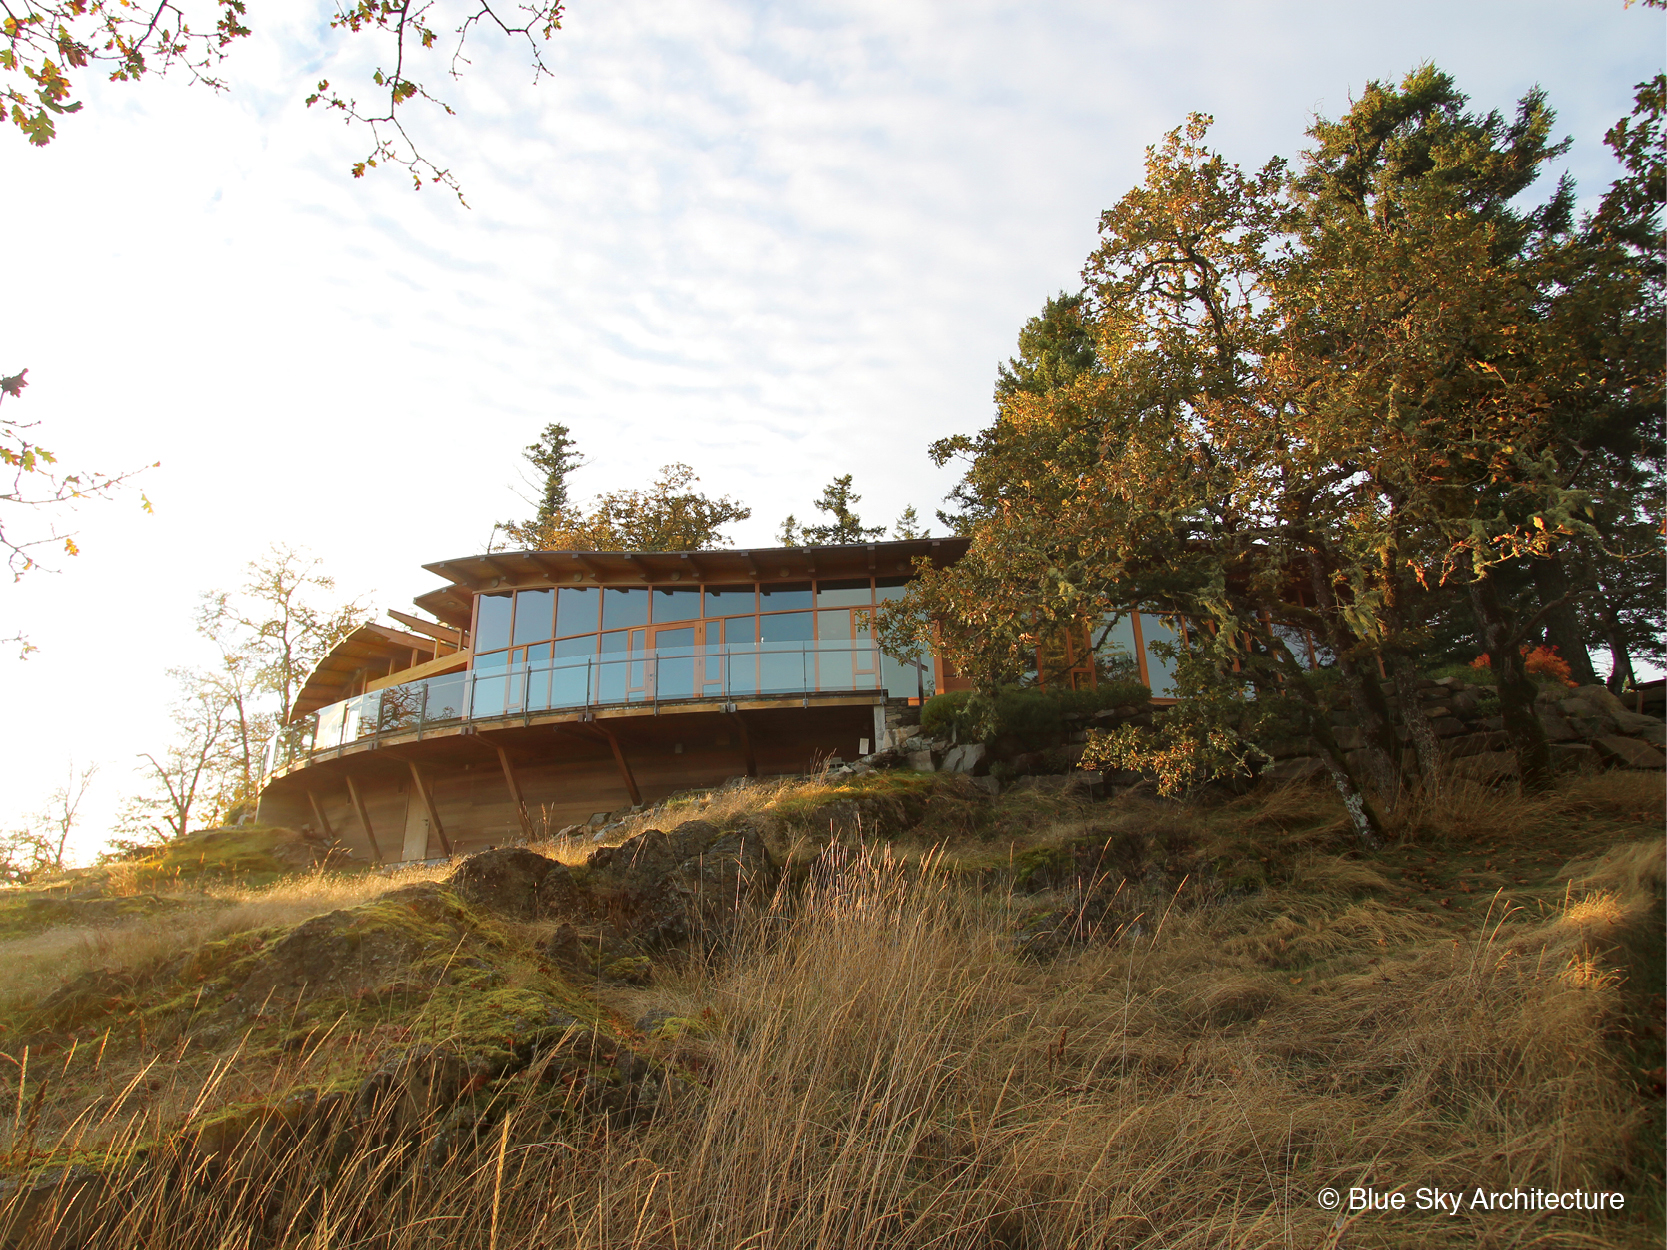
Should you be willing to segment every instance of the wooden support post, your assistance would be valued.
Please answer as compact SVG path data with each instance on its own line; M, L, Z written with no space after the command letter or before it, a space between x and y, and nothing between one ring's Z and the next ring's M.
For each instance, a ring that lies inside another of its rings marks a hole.
M530 842L534 836L532 820L506 750L496 742L490 742L498 756L511 797L516 809L523 835Z
M309 788L306 792L312 812L319 825L321 831L327 839L334 839L333 830L313 790Z
M415 761L407 758L407 762L415 788L428 813L433 832L439 837L443 853L448 857L452 855L452 849L443 827L438 810L429 788L425 783Z
M375 861L380 864L385 861L375 837L364 801L351 775L347 774L345 778L351 801L360 823L362 830L370 845Z
M640 806L642 801L638 787L620 744L612 732L598 724L592 723L592 727L606 739L611 747L617 765L633 805Z
M746 724L738 711L726 711L726 716L736 727L743 752L747 775L750 779L758 776L755 756Z

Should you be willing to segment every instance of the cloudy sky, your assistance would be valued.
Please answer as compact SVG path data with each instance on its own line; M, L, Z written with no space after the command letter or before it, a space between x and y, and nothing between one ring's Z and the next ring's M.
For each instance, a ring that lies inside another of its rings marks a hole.
M45 150L0 133L0 217L8 241L0 315L0 373L28 367L31 387L10 415L40 421L39 437L68 466L119 469L161 461L140 478L156 512L145 516L131 493L67 517L84 554L0 589L0 637L22 628L40 649L25 662L1 655L0 822L36 808L74 756L104 765L87 845L126 790L135 753L164 745L169 667L201 661L188 616L202 591L237 584L243 564L277 539L312 549L347 591L395 608L437 584L420 563L480 549L495 522L518 515L516 455L547 421L566 422L591 460L574 483L584 493L640 484L667 461L693 464L708 491L736 496L755 509L733 538L761 546L835 474L853 473L867 520L889 522L909 503L928 517L953 478L925 458L928 441L987 423L995 366L1048 294L1075 286L1101 211L1139 179L1144 149L1195 109L1215 115L1214 143L1246 166L1299 150L1310 117L1340 113L1363 85L1435 61L1482 107L1506 110L1534 84L1545 88L1573 145L1565 164L1590 202L1614 174L1600 137L1663 58L1663 15L1610 0L1341 4L1319 0L1001 4L860 0L787 4L576 0L544 53L551 75L535 85L522 50L481 38L462 82L445 80L440 60L419 72L459 116L415 115L414 131L463 184L470 207L391 172L348 178L365 139L301 103L315 81L362 82L376 57L327 29L328 4L250 5L256 36L228 63L223 96L180 83L82 84L86 107Z

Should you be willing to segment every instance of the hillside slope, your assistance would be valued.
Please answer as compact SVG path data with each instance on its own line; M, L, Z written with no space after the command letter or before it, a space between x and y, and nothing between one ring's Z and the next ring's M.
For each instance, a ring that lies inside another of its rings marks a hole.
M1340 807L1325 791L1296 787L1186 804L1130 795L1101 804L1032 787L995 798L962 776L892 772L701 795L633 818L614 845L517 847L407 874L349 871L285 830L227 831L181 842L156 863L83 873L49 888L0 894L6 1122L0 1124L0 1245L11 1246L1341 1246L1659 1245L1662 1229L1663 794L1660 775L1616 772L1577 779L1534 801L1458 781L1438 808L1402 813L1401 839L1377 855L1351 848ZM1463 1193L1542 1189L1624 1193L1621 1211L1410 1210L1419 1187ZM1323 1211L1315 1196L1326 1188L1404 1192L1407 1210Z

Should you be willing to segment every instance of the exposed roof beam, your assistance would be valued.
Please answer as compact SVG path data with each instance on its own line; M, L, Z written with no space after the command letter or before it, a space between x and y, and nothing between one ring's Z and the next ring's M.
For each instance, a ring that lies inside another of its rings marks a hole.
M426 621L421 618L393 609L387 609L388 616L418 633L451 645L461 645L461 630L438 623Z
M638 572L639 577L645 581L650 580L652 572L639 556L633 553L618 553L622 559Z

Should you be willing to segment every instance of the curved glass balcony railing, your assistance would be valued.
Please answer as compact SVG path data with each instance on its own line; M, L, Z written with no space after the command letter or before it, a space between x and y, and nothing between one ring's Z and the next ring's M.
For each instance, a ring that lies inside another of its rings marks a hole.
M401 684L338 702L283 728L268 745L265 770L268 774L307 758L373 738L455 726L465 722L632 703L712 699L725 701L775 695L824 692L882 692L893 697L931 696L936 688L932 657L897 662L869 642L816 641L665 648L615 655L545 658L517 664L481 665L466 671Z

